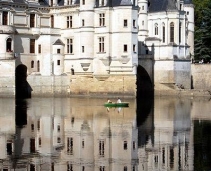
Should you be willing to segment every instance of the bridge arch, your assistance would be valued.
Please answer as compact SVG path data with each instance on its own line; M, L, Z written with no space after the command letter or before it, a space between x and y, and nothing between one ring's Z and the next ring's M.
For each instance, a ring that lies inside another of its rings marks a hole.
M32 90L30 86L27 81L27 67L25 65L21 64L17 66L15 72L15 80L16 90L15 88L16 94L16 98L30 98L31 96L31 92Z

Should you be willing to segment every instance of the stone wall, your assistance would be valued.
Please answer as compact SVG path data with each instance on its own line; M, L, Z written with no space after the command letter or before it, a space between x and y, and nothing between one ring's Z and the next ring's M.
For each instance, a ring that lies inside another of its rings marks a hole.
M192 77L192 88L195 89L207 90L211 90L211 64L193 64L191 65Z
M95 77L89 76L74 75L54 76L45 76L35 75L31 75L27 77L27 80L32 90L32 93L31 91L32 96L68 96L104 96L110 96L115 97L120 96L131 97L136 96L136 76L99 76Z
M32 96L41 96L45 97L46 96L68 96L69 93L68 92L70 85L70 84L68 76L47 76L35 75L31 75L27 77L27 81L30 87Z
M69 77L71 82L70 85L70 95L77 95L106 96L136 96L136 76L117 76L119 75L113 76L93 76L95 77L89 76L79 76L73 75Z

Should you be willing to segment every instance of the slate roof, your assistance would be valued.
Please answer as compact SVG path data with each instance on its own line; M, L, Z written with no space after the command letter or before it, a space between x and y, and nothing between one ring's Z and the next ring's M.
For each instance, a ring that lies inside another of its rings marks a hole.
M52 44L55 45L64 45L64 43L59 39L58 39Z
M174 0L149 0L149 12L153 12L168 11L177 11L177 8L175 3Z
M192 0L184 0L184 4L193 4Z
M132 4L131 0L113 0L115 1L110 1L112 2L112 6L131 6Z

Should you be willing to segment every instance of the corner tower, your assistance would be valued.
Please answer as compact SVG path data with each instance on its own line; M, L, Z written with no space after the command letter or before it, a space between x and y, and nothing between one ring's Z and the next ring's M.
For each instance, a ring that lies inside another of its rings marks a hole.
M188 29L187 27L187 42L190 47L190 54L193 55L194 55L194 6L192 2L192 0L184 0L184 11L186 11L186 15L187 21L186 21Z
M140 41L146 40L144 39L147 37L148 33L148 0L138 0L139 11L138 16L139 17L138 20L139 29L138 32L139 30L138 36Z

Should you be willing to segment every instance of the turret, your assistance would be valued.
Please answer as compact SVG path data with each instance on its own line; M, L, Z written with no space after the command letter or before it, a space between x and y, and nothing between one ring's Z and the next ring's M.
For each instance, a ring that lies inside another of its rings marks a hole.
M192 56L194 53L194 6L192 2L192 0L184 0L184 11L186 11L186 15L187 19L186 24L187 22L188 31L187 35L188 37L187 42L190 47L190 52Z
M138 24L139 26L139 31L138 35L139 41L144 41L148 34L148 0L138 0L139 12Z

